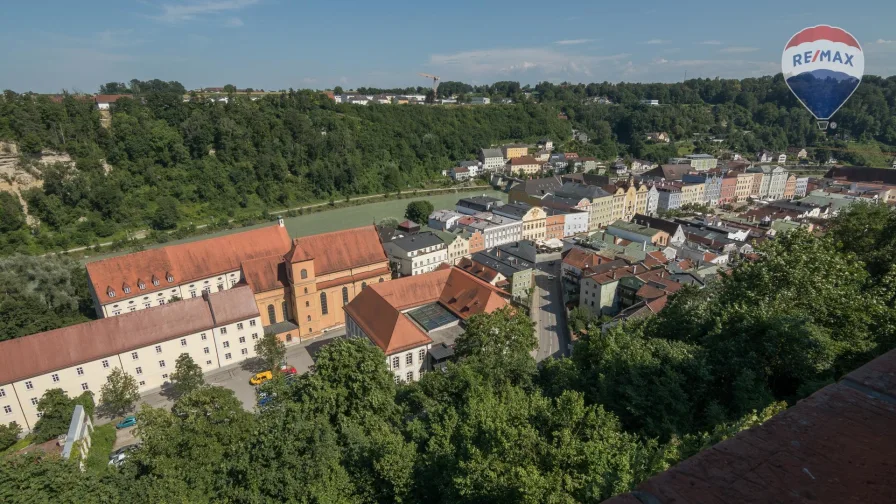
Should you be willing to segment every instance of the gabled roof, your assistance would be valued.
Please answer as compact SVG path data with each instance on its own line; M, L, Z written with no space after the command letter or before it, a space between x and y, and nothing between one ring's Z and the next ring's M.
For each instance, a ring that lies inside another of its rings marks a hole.
M94 99L96 103L113 103L122 98L129 98L133 99L134 97L131 95L125 95L119 94L117 95L95 95Z
M282 256L269 256L267 257L245 261L241 264L244 279L254 293L260 293L277 289L282 289L289 286L289 282L287 274L287 264Z
M415 251L444 244L445 242L437 235L431 232L422 232L410 235L395 239L389 242L405 252Z
M293 242L293 249L286 258L292 263L310 259L314 259L315 272L317 276L388 261L374 226L371 225L357 228L297 238Z
M503 158L503 151L499 148L482 148L481 151L483 158Z
M641 175L643 177L660 177L665 179L668 181L676 181L681 180L682 176L692 170L690 164L664 164L648 171Z
M580 270L584 270L604 263L611 262L612 259L602 256L593 251L578 247L572 247L563 253L562 263Z
M632 221L640 225L658 229L667 232L671 237L682 227L677 223L656 217L653 217L641 214L635 214Z
M258 229L187 243L163 247L92 262L86 266L91 284L101 304L145 295L154 292L169 289L184 283L238 270L243 261L287 253L289 249L289 237L284 227L275 225ZM145 289L138 289L138 278L143 280ZM150 280L153 276L160 281L156 287ZM130 293L124 293L123 284L130 286ZM109 296L110 289L116 293L114 297ZM174 278L172 282L166 281L169 275Z
M522 156L520 157L512 158L510 162L511 166L528 165L532 165L539 164L539 161L530 156Z
M874 182L892 185L896 185L896 170L889 168L851 167L833 167L825 174L824 178L828 179L843 180L851 182Z
M388 355L433 342L424 330L413 322L404 312L412 308L437 302L463 320L477 313L490 312L507 305L499 289L456 268L440 268L432 272L372 285L364 289L344 309L378 347Z
M5 384L141 348L172 339L259 316L254 296L250 288L239 286L234 288L199 297L187 299L137 311L0 342L0 384Z
M548 178L543 178L527 180L518 185L514 189L518 188L527 194L533 196L542 197L553 192L561 187L562 183L559 177L546 177Z

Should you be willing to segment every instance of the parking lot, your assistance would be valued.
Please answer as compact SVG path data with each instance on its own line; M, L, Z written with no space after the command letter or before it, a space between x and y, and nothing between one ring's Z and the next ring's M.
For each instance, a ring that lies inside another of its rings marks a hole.
M245 409L252 411L256 405L255 387L249 383L249 379L258 372L266 369L264 364L258 359L250 359L221 369L217 369L204 375L206 383L231 389L242 403ZM294 366L299 374L307 372L314 363L314 357L320 349L338 338L345 337L345 329L336 329L310 341L288 346L286 352L286 361L289 365ZM159 390L142 395L140 402L155 407L170 408L173 404L173 400L170 394L165 390ZM127 438L127 434L122 435L124 431L129 431L133 428L120 430L114 447L123 446L134 443L133 436L126 442L121 440ZM101 424L107 423L113 419L97 416L96 423Z

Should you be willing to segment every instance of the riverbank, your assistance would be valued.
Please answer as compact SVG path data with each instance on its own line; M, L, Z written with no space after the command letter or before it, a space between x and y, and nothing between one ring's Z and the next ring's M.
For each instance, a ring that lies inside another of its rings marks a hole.
M471 195L487 195L507 201L507 194L485 187L468 187L431 190L420 190L390 196L376 195L343 202L323 203L276 212L270 212L269 220L261 220L243 225L231 223L225 228L211 229L206 225L195 227L197 233L185 238L164 240L171 234L145 233L136 240L127 241L122 248L106 251L95 247L75 249L67 252L84 263L122 255L136 251L189 242L236 233L270 225L275 222L278 215L284 217L284 224L289 234L293 238L335 231L372 224L388 217L393 217L402 220L406 206L411 201L423 199L431 202L436 209L453 207L459 198Z

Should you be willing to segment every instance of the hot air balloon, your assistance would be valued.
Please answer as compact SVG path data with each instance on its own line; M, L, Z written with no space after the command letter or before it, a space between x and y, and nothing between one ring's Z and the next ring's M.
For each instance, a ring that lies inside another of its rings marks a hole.
M860 84L864 70L864 58L860 44L851 34L840 28L824 25L820 25L803 29L794 35L785 46L782 56L782 70L785 81L793 93L817 120L820 128L826 129L830 118L852 95Z

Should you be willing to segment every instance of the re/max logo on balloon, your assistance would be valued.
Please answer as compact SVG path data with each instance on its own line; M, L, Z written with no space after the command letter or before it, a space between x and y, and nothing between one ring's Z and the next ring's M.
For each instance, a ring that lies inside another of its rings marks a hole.
M793 66L811 63L820 62L826 62L839 63L853 67L853 62L854 54L842 53L840 51L823 50L809 51L802 53L793 54Z

